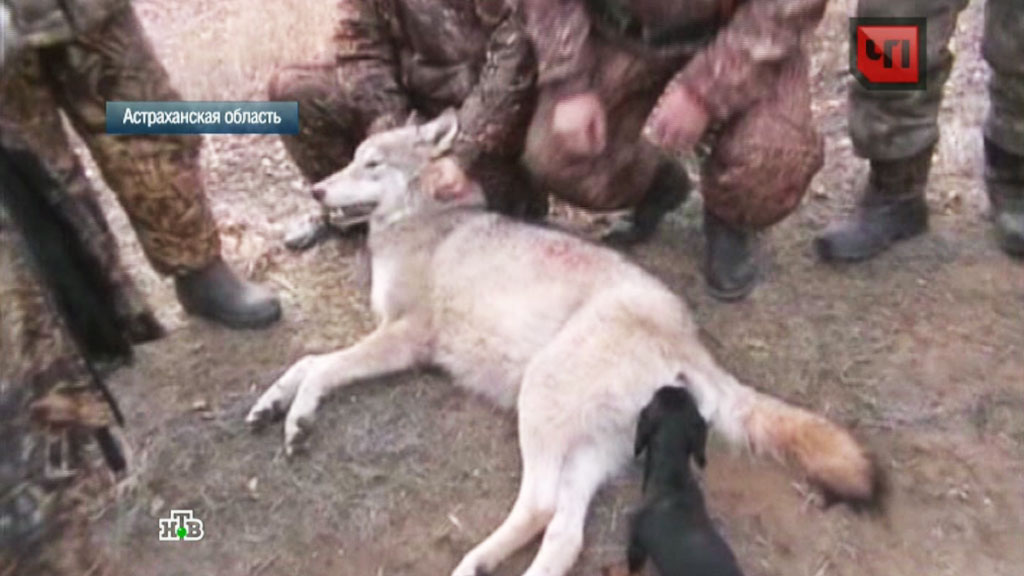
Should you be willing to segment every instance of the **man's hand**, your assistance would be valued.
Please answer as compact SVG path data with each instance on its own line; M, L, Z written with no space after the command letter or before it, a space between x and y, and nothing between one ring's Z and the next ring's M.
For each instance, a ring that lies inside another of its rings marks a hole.
M424 168L420 175L422 190L435 199L442 202L451 202L467 200L476 193L482 196L482 191L479 187L467 174L459 161L452 157L447 156L433 161Z
M648 119L643 130L644 137L656 146L669 153L682 154L691 150L699 141L708 127L710 118L705 106L690 94L684 87L671 88L661 99Z
M582 157L594 157L601 153L606 145L606 119L605 110L595 92L583 92L563 99L556 104L553 112L551 132L557 149L571 156Z

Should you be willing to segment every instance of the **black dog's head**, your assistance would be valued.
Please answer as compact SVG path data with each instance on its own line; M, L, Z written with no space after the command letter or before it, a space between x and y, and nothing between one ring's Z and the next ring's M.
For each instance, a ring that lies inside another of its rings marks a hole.
M650 402L640 413L635 439L634 451L636 458L650 448L651 443L657 435L662 435L665 440L657 442L674 453L678 449L678 456L684 460L692 457L698 466L703 469L706 465L706 445L708 433L707 424L701 415L693 398L685 388L678 386L664 386L657 391Z

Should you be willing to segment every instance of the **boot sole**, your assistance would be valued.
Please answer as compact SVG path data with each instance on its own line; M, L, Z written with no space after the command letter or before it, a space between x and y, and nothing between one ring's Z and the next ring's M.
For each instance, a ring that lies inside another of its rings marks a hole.
M1024 239L1016 238L1010 238L1003 235L997 235L997 242L1000 248L1004 253L1012 258L1020 260L1024 260Z
M725 302L734 302L746 299L759 284L760 274L754 276L750 282L740 287L731 290L727 290L716 287L706 281L706 288L709 294L717 300Z
M752 292L759 282L755 281L749 284L749 285L734 291L723 291L708 285L707 288L709 294L717 300L724 302L736 302L746 299Z
M1022 222L1018 219L1022 217L1017 214L1012 216L1006 215L1001 215L997 213L994 218L994 229L996 241L1001 250L1009 256L1018 259L1024 258L1024 232Z
M221 325L230 329L241 330L256 330L266 328L278 322L283 314L279 303L272 307L265 315L233 316L215 313L208 313L182 303L183 308L187 314Z
M885 239L873 248L857 251L836 250L826 238L822 237L815 238L814 243L815 251L823 261L835 263L847 263L862 262L873 258L889 250L897 243L922 235L927 232L927 225L918 230L897 233Z

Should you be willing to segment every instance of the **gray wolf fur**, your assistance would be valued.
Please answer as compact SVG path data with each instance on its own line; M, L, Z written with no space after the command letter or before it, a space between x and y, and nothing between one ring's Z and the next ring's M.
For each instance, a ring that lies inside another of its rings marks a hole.
M583 546L583 525L590 500L605 480L631 462L633 432L639 413L660 386L683 374L704 418L733 444L789 462L827 492L851 501L869 501L876 496L876 468L869 456L847 431L823 418L746 387L721 367L699 341L697 328L685 304L663 284L618 253L561 232L525 224L485 211L481 191L447 158L459 127L451 111L421 126L408 126L370 136L358 149L350 165L314 187L314 194L327 209L370 212L371 306L380 323L375 330L350 348L302 357L262 394L246 418L254 426L283 415L286 452L292 453L309 434L318 405L328 393L352 383L425 366L443 368L458 385L518 411L518 428L523 470L519 494L506 521L462 559L452 576L470 576L488 572L543 531L543 542L526 576L559 576L569 572Z
M634 452L637 457L646 452L644 479L645 502L632 519L627 563L630 574L640 574L648 558L652 560L661 576L744 576L733 553L726 542L717 532L707 512L700 488L690 471L690 458L702 469L706 464L705 451L708 429L694 401L685 388L677 385L663 387L657 391L649 404L642 410L638 421Z

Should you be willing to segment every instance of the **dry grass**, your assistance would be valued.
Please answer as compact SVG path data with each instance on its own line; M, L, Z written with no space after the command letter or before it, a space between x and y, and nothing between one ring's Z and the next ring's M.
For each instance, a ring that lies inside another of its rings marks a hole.
M175 84L187 99L236 100L265 98L265 84L276 67L293 63L310 61L327 56L335 18L334 3L322 0L278 0L271 2L253 2L249 0L143 0L136 3L136 9L150 30L159 30L160 34L150 34L165 65L171 72ZM181 18L182 11L195 14L190 18Z

